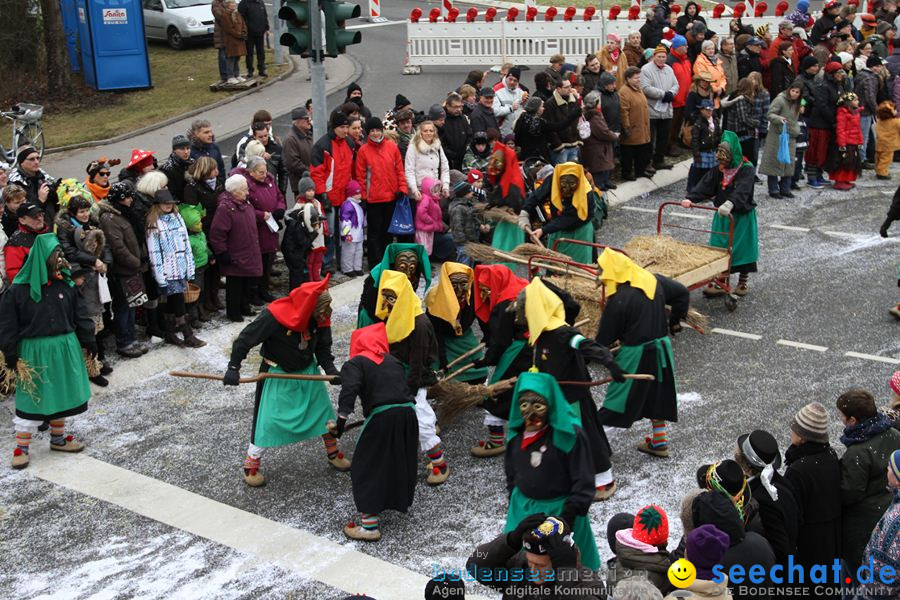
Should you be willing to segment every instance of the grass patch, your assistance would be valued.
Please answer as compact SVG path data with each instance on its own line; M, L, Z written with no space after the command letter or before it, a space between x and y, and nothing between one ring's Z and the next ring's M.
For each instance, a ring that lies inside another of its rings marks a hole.
M121 135L217 101L238 92L210 92L208 85L218 80L217 50L211 47L192 47L178 52L161 43L148 43L152 89L123 92L99 92L85 89L80 105L45 105L43 124L46 148L52 148ZM276 77L288 69L287 65L274 66L272 51L266 50L269 78ZM0 130L0 140L10 140L11 128L7 121ZM243 57L240 70L245 70ZM76 75L80 87L80 77Z

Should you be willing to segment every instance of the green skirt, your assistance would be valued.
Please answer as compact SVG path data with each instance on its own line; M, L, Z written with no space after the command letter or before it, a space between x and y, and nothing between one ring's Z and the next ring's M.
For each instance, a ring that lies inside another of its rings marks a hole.
M592 221L588 221L575 229L568 231L561 231L550 234L547 239L547 247L552 249L556 240L562 238L573 239L586 242L594 242L594 226ZM557 251L567 255L575 262L588 265L593 264L593 247L581 244L575 244L567 242L561 242L556 248Z
M519 245L525 242L525 233L515 224L504 221L497 222L493 235L491 246L496 249L507 252L511 251ZM515 263L498 263L505 265L514 271L518 265Z
M622 346L616 357L616 361L622 370L628 373L649 373L655 376L655 381L638 381L629 379L622 383L612 382L608 385L600 412L600 420L602 424L618 427L628 427L637 420L644 418L672 421L677 421L677 387L675 379L671 339L667 336L652 340L643 344Z
M742 271L736 267L753 265L752 271L756 271L755 266L758 259L758 229L756 213L754 208L749 213L739 214L732 213L734 220L734 235L732 253L732 272ZM709 246L723 248L728 248L728 232L730 224L728 217L723 217L716 213L712 222L712 231L726 233L710 233Z
M25 338L19 342L19 357L35 371L33 390L26 390L24 385L16 385L16 414L21 418L37 420L48 420L78 414L87 410L87 404L90 397L90 386L81 348L75 332L65 334L34 338Z
M443 339L443 342L448 363L477 346L478 342L471 328L464 332L461 336L450 336ZM477 382L484 382L488 374L488 367L482 367L477 369L473 368L454 378L456 380L466 382L472 381ZM479 359L484 356L484 352L480 351L469 358L465 359L465 363L471 362ZM457 365L458 368L464 365Z
M286 445L323 435L327 432L327 421L335 419L335 413L324 381L286 380L282 379L268 379L263 382L262 393L258 404L252 443L261 447L273 447ZM289 374L320 374L318 367L314 361L307 368ZM279 367L271 367L267 373L287 373Z
M524 518L536 513L544 513L548 515L560 515L567 499L563 497L541 500L527 497L516 486L511 492L507 516L507 520L504 533L512 532ZM581 553L581 562L583 566L595 571L600 568L600 558L593 532L591 529L589 520L586 514L576 517L573 527L573 538Z

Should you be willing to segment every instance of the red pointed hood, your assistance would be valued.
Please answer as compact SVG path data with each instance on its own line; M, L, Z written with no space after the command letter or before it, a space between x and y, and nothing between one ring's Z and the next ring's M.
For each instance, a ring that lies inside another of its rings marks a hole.
M363 356L378 364L382 363L385 355L389 352L389 347L385 324L381 322L362 328L354 330L351 335L350 352L350 358L357 356Z
M489 320L491 311L501 302L515 299L519 292L527 286L528 282L518 277L507 267L503 265L477 265L475 271L476 289L474 293L476 316L485 323ZM487 302L483 301L478 286L483 286L492 290Z
M267 308L279 323L286 328L298 332L307 332L319 296L328 289L330 273L324 279L316 282L309 282L302 284L293 290L288 297L278 299L270 303ZM321 326L330 326L330 320L318 324Z
M508 196L510 188L514 186L518 188L524 200L525 193L524 179L521 170L515 151L510 148L506 145L498 141L494 143L491 153L501 151L505 158L505 164L504 171L500 176L499 181L503 197ZM489 172L488 177L491 183L497 185L496 176L492 176Z

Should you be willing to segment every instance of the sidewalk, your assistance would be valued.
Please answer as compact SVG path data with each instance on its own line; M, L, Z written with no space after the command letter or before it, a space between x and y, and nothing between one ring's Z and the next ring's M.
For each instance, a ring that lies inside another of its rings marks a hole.
M262 108L267 110L276 118L291 111L311 96L311 84L306 79L308 72L306 60L299 60L299 64L289 77L233 101L116 143L62 152L45 156L41 166L55 178L72 177L83 179L87 165L101 155L121 159L124 165L128 162L132 148L153 150L161 162L170 152L172 136L189 131L191 121L202 117L209 120L218 139L223 139L248 129L250 118L255 111ZM356 63L345 55L328 61L327 67L329 78L326 85L326 94L344 88L362 74ZM211 93L210 102L220 99Z

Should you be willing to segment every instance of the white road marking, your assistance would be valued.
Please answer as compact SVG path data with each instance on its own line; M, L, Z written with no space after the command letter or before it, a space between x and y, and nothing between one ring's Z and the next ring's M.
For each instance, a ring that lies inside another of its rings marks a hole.
M863 359L886 363L891 364L900 365L900 359L896 359L889 357L868 354L855 352L849 351L851 352L845 352L844 356Z
M773 224L768 227L784 230L802 232L807 233L812 230L809 228L799 227L784 225L777 224Z
M33 448L33 460L27 472L43 480L116 505L130 511L223 545L263 561L271 563L350 594L364 593L374 597L407 600L419 600L428 577L355 550L349 545L342 545L315 535L199 495L161 481L106 463L83 454L67 455ZM243 485L236 476L234 485ZM488 600L481 595L478 600Z
M658 212L657 209L653 209L626 205L620 207L625 210L629 210L639 212L653 213L655 214Z
M369 28L380 27L393 25L406 23L406 20L398 20L394 21L389 21L378 23L367 23L363 24L346 26L345 29L350 30L366 29Z
M760 335L752 334L728 329L718 328L713 328L710 332L716 333L757 341L763 337Z
M820 352L824 352L828 350L827 347L782 339L778 339L776 343L780 345L815 351Z

